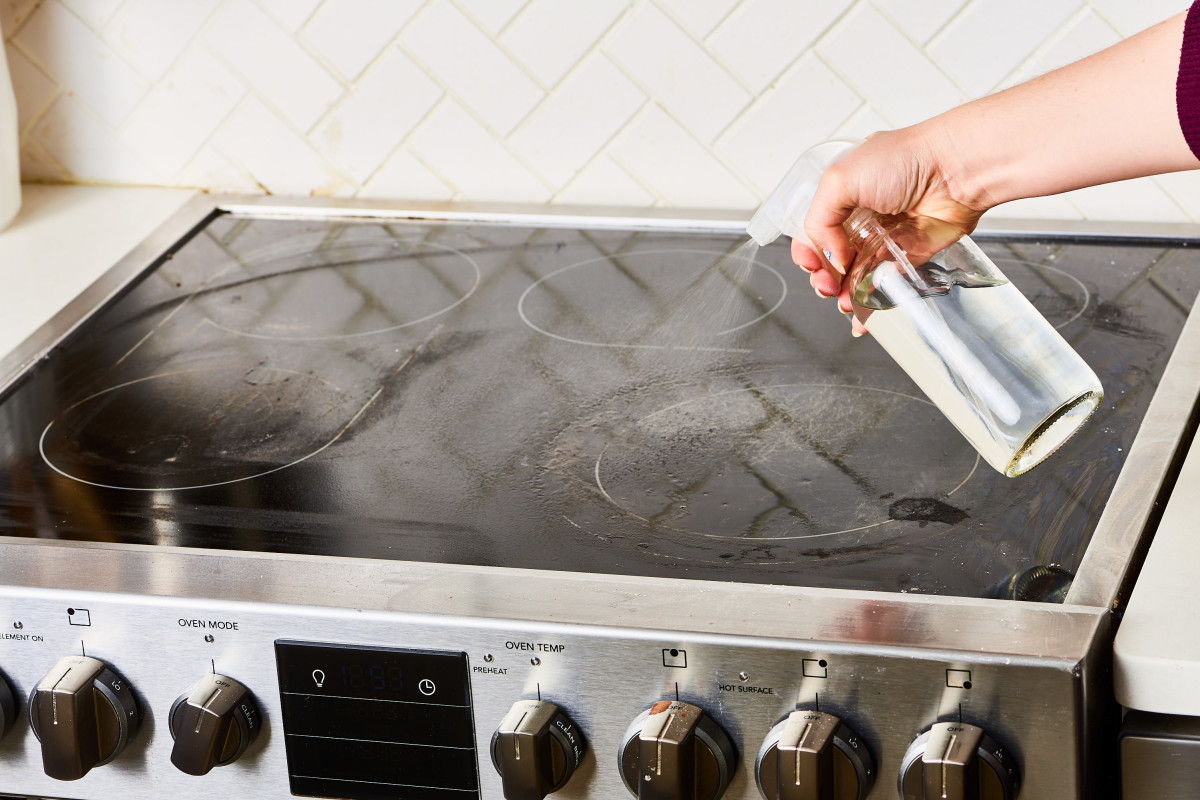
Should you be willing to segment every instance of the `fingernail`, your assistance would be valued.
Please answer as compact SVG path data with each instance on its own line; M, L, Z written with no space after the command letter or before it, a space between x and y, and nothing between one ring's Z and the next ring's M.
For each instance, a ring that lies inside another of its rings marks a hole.
M831 299L834 295L824 293L820 288L814 286L813 289L817 296L823 299Z
M863 335L860 331L853 327L851 333L854 338L858 338L862 336Z
M834 260L832 252L827 249L823 249L822 251L826 259L838 273L844 275L845 273L845 269L841 264Z

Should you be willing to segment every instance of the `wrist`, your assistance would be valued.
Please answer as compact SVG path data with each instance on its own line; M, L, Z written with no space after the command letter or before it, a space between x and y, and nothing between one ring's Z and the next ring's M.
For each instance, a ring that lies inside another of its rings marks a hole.
M980 147L980 137L972 134L970 128L979 112L969 107L959 107L912 127L910 135L914 137L914 145L930 166L931 181L940 183L946 196L955 203L979 214L1005 201L1003 164L989 163L982 157L986 155L985 148Z

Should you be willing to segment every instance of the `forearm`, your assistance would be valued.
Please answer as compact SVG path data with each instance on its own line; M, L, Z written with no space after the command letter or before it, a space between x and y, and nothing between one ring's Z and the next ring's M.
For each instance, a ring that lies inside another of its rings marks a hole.
M1051 194L1112 181L1195 168L1200 164L1185 140L1178 120L1175 92L1185 17L1182 13L1090 57L1007 90L964 105L913 128L913 133L931 142L941 162L950 195L979 211L1013 199Z

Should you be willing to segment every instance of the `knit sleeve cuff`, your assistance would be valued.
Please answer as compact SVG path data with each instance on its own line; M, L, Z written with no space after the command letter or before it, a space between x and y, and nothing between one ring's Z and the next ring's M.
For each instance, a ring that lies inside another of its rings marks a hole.
M1187 12L1181 50L1181 55L1176 87L1176 102L1179 119L1183 135L1193 154L1200 158L1200 0L1196 0Z

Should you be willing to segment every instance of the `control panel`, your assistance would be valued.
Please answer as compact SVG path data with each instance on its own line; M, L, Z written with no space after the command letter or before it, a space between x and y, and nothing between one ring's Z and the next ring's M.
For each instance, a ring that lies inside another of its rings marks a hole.
M83 799L205 796L404 798L415 800L539 800L543 798L673 800L870 800L874 798L981 800L1074 796L1081 711L1047 715L1045 708L1075 709L1076 675L1050 661L973 660L950 654L827 646L778 638L770 640L405 614L0 588L0 796Z

